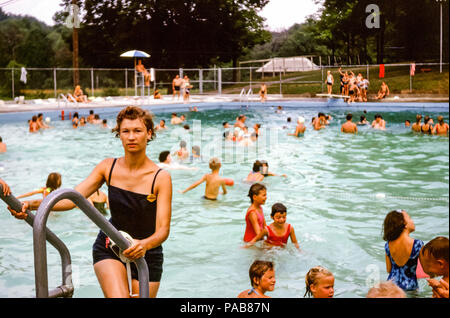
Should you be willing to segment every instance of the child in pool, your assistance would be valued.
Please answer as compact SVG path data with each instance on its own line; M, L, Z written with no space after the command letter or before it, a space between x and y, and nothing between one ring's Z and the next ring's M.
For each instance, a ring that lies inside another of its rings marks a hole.
M416 273L419 255L419 253L424 244L423 241L411 238L410 235L415 229L414 223L406 211L402 210L396 210L388 213L385 218L383 228L383 238L386 242L385 247L386 257L385 255L387 273L389 273L387 280L391 280L404 290L416 290L418 286Z
M191 185L183 191L181 193L183 194L195 188L202 183L206 182L204 199L211 200L217 200L219 193L220 187L222 187L223 193L221 194L227 194L226 186L227 180L226 178L220 178L219 173L221 167L221 163L219 158L211 158L209 164L210 170L211 168L211 173L205 175L199 180Z
M443 278L439 281L433 278L427 279L429 284L433 289L433 298L449 298L449 286L448 288L449 280L449 239L441 236L435 238L429 242L421 249L419 257L424 271L426 273L432 277L439 276L443 276Z
M264 294L268 291L273 291L276 283L275 276L274 266L272 262L268 261L255 260L249 270L249 275L252 288L244 291L239 294L237 298L271 298Z
M184 160L189 158L189 152L186 148L187 144L186 141L182 140L180 142L180 149L172 154L174 157L175 155L179 162L180 161L184 161Z
M265 186L259 183L254 183L250 188L248 196L250 197L251 202L251 206L247 210L245 218L246 223L246 227L244 237L244 242L248 243L254 239L266 226L266 223L263 212L262 205L264 205L267 198L267 191Z
M275 203L272 207L271 217L274 222L268 226L267 226L253 239L245 247L250 247L260 240L265 236L267 236L265 243L269 246L278 246L285 247L290 237L292 242L298 250L299 249L299 245L296 238L294 228L290 224L286 223L287 208L281 203Z
M18 199L31 196L37 194L42 193L44 199L48 194L49 194L60 187L62 182L61 180L61 176L58 172L53 172L49 174L46 182L46 186L30 192L17 196L17 200Z
M399 287L394 283L391 281L387 281L378 284L370 289L367 294L365 298L406 298L406 293Z
M268 162L264 160L260 160L261 165L261 174L265 177L274 176L278 176L278 175L270 171L269 172L269 167ZM283 177L287 177L287 175L285 174L280 175Z
M304 297L323 298L333 298L334 294L334 275L330 271L325 268L320 266L315 267L310 269L306 275L305 279L306 287L306 291Z
M258 160L254 162L252 170L248 175L246 179L244 180L247 182L260 182L264 180L264 175L261 173L262 169L262 165L261 161Z

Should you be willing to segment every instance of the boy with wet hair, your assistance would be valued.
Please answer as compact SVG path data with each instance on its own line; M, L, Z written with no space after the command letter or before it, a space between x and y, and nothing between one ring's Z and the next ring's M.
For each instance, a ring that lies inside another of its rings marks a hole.
M392 281L385 281L387 282L382 282L376 285L369 290L367 296L366 294L366 298L406 298L406 293Z
M449 286L448 288L449 280L449 239L440 235L427 243L421 250L419 256L420 262L425 273L429 275L431 278L427 280L433 291L433 298L449 298ZM443 276L443 278L439 281L432 278L437 276Z
M214 157L210 159L209 164L210 170L211 168L211 173L203 175L203 177L197 181L181 192L183 194L195 188L202 183L206 181L205 192L203 198L207 200L211 200L213 201L217 200L219 193L220 188L222 188L223 192L222 194L227 194L226 185L228 179L219 176L219 172L221 167L221 163L219 158Z

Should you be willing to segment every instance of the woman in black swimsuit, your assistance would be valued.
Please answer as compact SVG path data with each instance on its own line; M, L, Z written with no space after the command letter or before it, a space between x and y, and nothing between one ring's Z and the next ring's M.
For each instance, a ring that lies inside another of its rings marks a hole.
M167 239L170 231L172 188L171 178L169 173L161 169L146 156L147 143L155 137L152 118L150 114L138 107L129 106L121 111L117 117L117 126L112 130L121 141L124 149L124 156L119 158L108 158L99 163L88 177L74 189L86 198L90 196L106 182L108 186L108 193L111 217L110 222L119 230L127 232L133 239L132 246L122 252L131 262L144 256L148 264L150 277L149 286L150 297L156 297L161 279L163 259L162 248L161 244ZM105 297L120 298L129 297L130 293L128 285L126 266L110 249L106 235L101 230L93 246L93 255L94 269ZM18 218L27 218L26 209L37 210L42 200L33 201L25 201L21 212L10 210L13 215ZM75 208L71 200L62 200L54 206L53 211L63 211ZM132 294L138 294L139 288L136 269L131 263L132 281Z
M431 119L429 116L425 116L424 120L424 124L421 127L421 132L425 134L429 134L431 135L433 130L433 126L429 123Z

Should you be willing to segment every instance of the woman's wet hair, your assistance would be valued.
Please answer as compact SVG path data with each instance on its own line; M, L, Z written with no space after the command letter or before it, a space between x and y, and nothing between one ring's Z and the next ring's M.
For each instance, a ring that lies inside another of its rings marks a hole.
M154 125L152 116L147 110L143 110L142 108L134 106L128 106L120 111L117 117L116 121L117 121L116 127L112 129L112 133L113 132L117 138L119 138L120 132L120 127L124 119L134 120L137 119L141 119L146 127L147 131L151 131L151 136L148 142L154 139L156 136L154 129Z
M167 160L168 155L169 157L170 152L168 151L164 151L160 153L159 156L159 160L161 163Z
M46 182L46 187L51 189L51 191L58 189L61 185L61 174L60 174L56 172L53 172L49 174Z
M266 188L263 184L257 183L256 183L252 185L249 190L248 197L250 197L251 203L253 203L253 197L254 195L258 195L261 191L266 190Z
M388 213L385 218L383 226L383 240L387 241L391 241L395 240L400 236L404 229L406 225L406 224L403 213L398 210L396 210Z
M262 167L262 163L258 160L254 162L253 166L252 171L256 173L256 172L260 172Z

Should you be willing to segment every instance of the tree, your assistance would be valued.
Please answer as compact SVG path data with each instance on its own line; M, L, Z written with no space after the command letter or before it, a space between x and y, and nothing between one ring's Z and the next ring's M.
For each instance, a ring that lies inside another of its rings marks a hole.
M138 49L151 53L150 64L160 68L169 67L204 67L209 66L213 63L225 63L231 61L233 65L237 65L237 60L244 50L266 40L269 34L263 29L263 19L256 13L267 4L269 0L158 0L142 1L85 0L77 2L86 14L82 17L79 32L80 54L86 63L94 67L109 67L128 66L129 61L119 58L120 53L133 49ZM58 15L59 23L63 23L67 13L62 13ZM64 0L64 4L68 5L70 0Z

